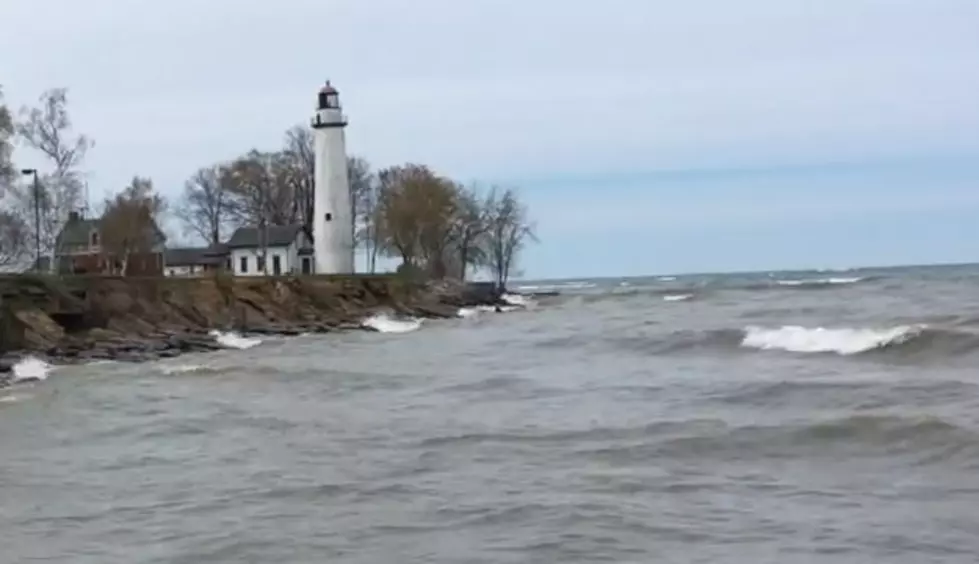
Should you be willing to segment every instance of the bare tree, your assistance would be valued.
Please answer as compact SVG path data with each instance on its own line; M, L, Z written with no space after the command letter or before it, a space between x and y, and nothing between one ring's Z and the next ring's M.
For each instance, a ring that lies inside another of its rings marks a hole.
M297 220L302 223L307 235L312 239L315 197L315 141L313 132L307 126L297 125L287 131L285 137L285 145L281 153L283 165L285 169L284 179L290 189L297 206ZM353 240L356 247L361 245L366 231L362 227L365 220L364 202L372 197L370 193L374 189L375 178L367 161L361 157L351 156L347 160L347 165L352 217L354 218L354 227Z
M5 197L7 188L12 180L15 176L15 169L11 161L13 148L11 140L15 132L14 125L9 111L3 100L2 88L0 88L0 203Z
M224 232L231 220L231 195L228 189L228 176L225 168L219 165L200 169L185 183L183 195L176 208L175 214L186 230L213 245L221 242Z
M105 208L100 225L103 249L113 258L119 260L121 264L119 273L125 275L129 274L129 259L134 254L151 252L162 243L164 238L155 219L166 209L166 201L154 192L151 180L134 176L130 185L114 197L105 201Z
M297 222L299 214L299 206L289 180L289 168L284 153L253 150L231 162L226 169L226 188L232 197L230 209L238 223L255 225L264 221L274 225L284 225Z
M307 126L297 125L287 131L286 136L285 147L283 151L284 159L283 163L286 168L286 180L291 188L298 211L298 219L302 224L307 236L312 239L313 235L312 228L314 215L315 191L315 158L313 133Z
M488 193L485 199L481 199L478 187L474 185L469 188L458 187L459 203L455 220L455 226L454 249L457 254L456 261L459 278L465 281L467 272L469 266L477 267L486 263L486 252L484 240L490 227L489 222L491 213L495 206L494 196L495 190Z
M509 188L497 197L495 188L487 200L488 206L487 222L488 226L484 241L489 266L494 275L498 288L504 288L517 263L520 253L528 239L537 241L533 226L528 220L526 207L520 201L515 191Z
M358 204L358 216L355 216L357 233L356 240L365 252L366 271L372 273L376 272L376 266L377 258L382 249L383 242L378 228L379 220L378 216L380 191L380 184L376 175L372 175L369 182L359 194Z
M350 194L350 210L352 221L352 238L353 246L351 250L355 259L357 248L365 248L370 255L370 241L366 240L370 233L370 229L365 227L372 219L372 215L366 211L373 208L375 177L368 162L363 158L351 155L347 160L348 183Z
M21 109L21 121L15 124L16 132L26 145L42 154L50 164L50 169L42 175L41 192L35 196L33 186L22 185L12 190L18 209L30 217L34 217L35 197L40 211L40 225L31 225L31 230L40 230L41 252L53 251L55 240L70 212L82 207L83 182L80 167L87 153L95 145L86 135L75 135L72 131L72 123L67 110L67 90L61 87L44 92L39 99L40 107Z
M28 234L28 226L19 215L5 210L0 210L0 271L8 270L23 265L29 253Z

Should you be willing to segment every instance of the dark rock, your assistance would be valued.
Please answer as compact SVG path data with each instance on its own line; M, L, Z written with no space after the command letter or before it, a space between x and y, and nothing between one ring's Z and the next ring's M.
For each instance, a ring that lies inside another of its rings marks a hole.
M11 373L14 366L21 360L20 357L16 357L11 355L0 356L0 374Z

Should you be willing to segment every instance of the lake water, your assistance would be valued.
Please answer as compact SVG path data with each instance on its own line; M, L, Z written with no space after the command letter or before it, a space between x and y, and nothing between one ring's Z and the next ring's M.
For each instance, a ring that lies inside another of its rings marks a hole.
M402 332L341 334L265 340L256 346L139 365L109 364L54 369L47 380L0 391L0 563L340 563L715 562L756 563L976 562L979 540L979 268L947 267L561 282L562 297L542 299L526 311L472 314L457 320L381 326Z

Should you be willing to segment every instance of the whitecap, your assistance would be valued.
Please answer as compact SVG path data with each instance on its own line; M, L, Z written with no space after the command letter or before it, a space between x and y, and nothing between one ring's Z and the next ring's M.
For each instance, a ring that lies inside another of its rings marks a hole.
M251 348L260 344L262 340L258 338L252 338L244 337L234 332L223 332L216 330L211 330L209 333L219 344L227 348L239 349L242 350Z
M54 368L49 363L34 357L25 357L12 367L13 381L18 382L41 381L46 380L50 372Z
M163 374L168 375L196 372L205 368L203 365L189 364L183 364L179 365L168 365L160 366L159 369Z
M519 294L505 293L499 297L504 302L510 306L513 306L517 308L532 308L536 305L535 301L527 296Z
M668 295L664 295L663 300L668 302L683 301L690 300L693 296L693 294L672 294Z
M422 323L420 319L411 318L405 319L396 319L384 314L378 314L365 319L362 323L363 326L370 328L382 333L404 333L414 331L420 328Z
M927 327L923 325L904 325L888 328L808 328L800 326L785 326L777 328L769 328L753 326L746 327L741 346L765 350L779 350L802 353L836 353L842 355L850 355L864 352L892 344L899 344L917 336Z
M662 281L675 281L677 277L671 276L661 276L663 277L658 277L657 280Z
M477 316L481 311L477 308L469 308L463 307L458 310L457 316L461 318L471 318Z
M800 280L796 279L776 280L776 284L784 286L828 285L835 285L854 284L865 280L861 277L830 277L832 278L810 279L804 279Z

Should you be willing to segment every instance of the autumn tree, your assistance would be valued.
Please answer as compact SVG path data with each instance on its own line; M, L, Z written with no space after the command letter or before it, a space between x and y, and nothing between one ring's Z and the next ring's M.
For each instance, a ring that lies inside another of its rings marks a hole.
M134 177L130 184L117 195L105 201L100 227L102 240L101 246L108 255L120 262L119 274L128 275L129 259L135 254L152 252L165 240L156 221L166 207L166 202L161 196L155 193L151 179Z
M487 228L483 240L484 250L489 268L493 274L498 287L503 288L515 269L520 253L527 241L536 240L534 229L528 218L527 208L519 199L517 193L510 188L500 194L495 189L487 199Z
M40 231L41 252L53 251L55 240L70 212L82 207L84 181L80 169L87 153L95 144L85 135L73 133L73 125L67 109L68 101L66 88L57 88L44 92L39 98L39 107L21 109L21 120L15 124L15 132L25 145L39 153L48 163L47 169L42 171L39 194L35 194L33 185L20 184L11 191L17 210L34 218L35 200L40 212L40 225L29 224L32 232L36 229Z
M175 215L182 223L186 231L191 233L210 244L222 243L226 229L232 224L232 195L228 189L229 176L225 167L217 165L200 169L185 183L183 194L175 209Z
M441 277L445 272L445 252L449 248L453 231L452 221L458 205L456 187L452 181L437 175L427 166L412 164L387 168L378 174L379 187L376 220L382 247L389 255L398 256L405 265L427 270L432 276Z

